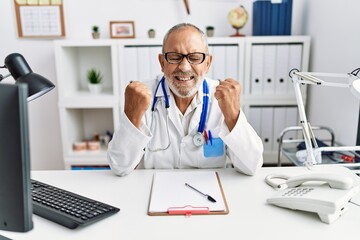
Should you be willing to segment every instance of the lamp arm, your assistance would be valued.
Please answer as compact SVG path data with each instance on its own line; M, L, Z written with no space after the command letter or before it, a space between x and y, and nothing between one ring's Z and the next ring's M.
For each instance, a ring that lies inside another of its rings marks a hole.
M0 74L0 82L4 79L10 76L11 76L10 72L9 74L5 75ZM0 68L7 68L5 65L4 66L0 66Z
M336 151L360 151L360 146L339 146L335 147L321 147L317 149L321 152L327 152L331 151L329 152Z
M317 152L326 151L332 151L351 150L356 151L360 150L360 146L336 147L325 147L319 148L316 141L315 136L309 123L306 116L304 105L300 88L300 85L308 84L313 85L319 85L335 87L349 88L356 97L360 98L360 78L358 75L360 72L360 67L350 73L346 74L329 73L307 72L301 72L296 69L292 69L289 74L292 80L294 87L299 114L300 120L302 126L305 144L306 148L307 156L306 160L304 164L308 167L310 167L314 164L316 164L315 152L312 143L312 141ZM348 83L327 82L317 77L317 76L322 77L343 78L348 80Z
M10 74L4 75L0 74L0 82L4 79L12 75Z
M315 144L316 142L313 132L312 131L309 123L308 122L305 111L304 105L300 88L301 80L300 82L300 77L297 75L293 74L292 77L298 108L301 126L302 126L307 155L307 158L304 164L308 167L310 167L314 164L316 163L314 152L311 142L312 140ZM311 138L313 137L314 139Z

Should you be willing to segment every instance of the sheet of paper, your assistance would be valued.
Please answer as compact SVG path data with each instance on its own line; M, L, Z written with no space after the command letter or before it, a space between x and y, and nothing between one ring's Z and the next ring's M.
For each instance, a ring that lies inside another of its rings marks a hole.
M166 172L159 171L154 174L153 183L149 208L149 213L162 213L167 212L168 208L175 207L183 207L187 206L198 207L208 207L210 211L225 211L226 209L225 203L221 191L217 176L215 171L164 171ZM185 182L202 192L209 195L215 199L216 203L211 202L205 197L199 193L185 185Z

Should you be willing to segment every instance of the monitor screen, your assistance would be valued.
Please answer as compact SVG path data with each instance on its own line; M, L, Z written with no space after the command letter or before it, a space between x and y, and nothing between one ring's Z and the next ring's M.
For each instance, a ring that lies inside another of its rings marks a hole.
M30 179L30 158L28 126L28 113L27 102L28 92L26 83L17 85L11 84L0 84L0 176L0 229L10 231L25 232L33 229L32 216L31 184Z

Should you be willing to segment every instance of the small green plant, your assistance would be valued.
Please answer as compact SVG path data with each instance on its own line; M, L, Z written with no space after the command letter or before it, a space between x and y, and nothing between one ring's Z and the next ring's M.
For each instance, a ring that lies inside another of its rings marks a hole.
M96 68L92 68L88 70L87 75L87 76L89 83L93 84L97 84L101 83L103 77L100 71L95 69Z
M97 25L93 25L92 28L92 35L93 39L99 39L100 37L99 27Z
M97 25L93 25L95 26L92 26L92 31L95 33L99 32L99 27Z
M214 27L212 26L206 26L206 30L214 30Z

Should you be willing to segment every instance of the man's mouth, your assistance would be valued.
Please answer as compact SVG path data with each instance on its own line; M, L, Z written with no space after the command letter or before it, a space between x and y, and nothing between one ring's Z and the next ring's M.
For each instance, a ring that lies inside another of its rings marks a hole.
M175 76L176 79L180 81L189 81L195 78L193 77L195 76Z

